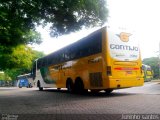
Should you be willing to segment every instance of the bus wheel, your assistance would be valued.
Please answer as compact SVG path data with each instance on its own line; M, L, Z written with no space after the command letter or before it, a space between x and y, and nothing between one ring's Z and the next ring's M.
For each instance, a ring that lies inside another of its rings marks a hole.
M95 94L99 93L100 90L94 89L93 90L92 88L91 93Z
M108 95L109 94L114 90L112 89L105 89L105 91Z
M68 92L72 93L73 91L73 83L71 79L68 79L66 83L66 87L68 91Z
M75 92L77 93L81 93L79 94L84 93L89 91L87 90L85 90L84 87L83 80L82 82L81 78L77 78L75 81L75 87L74 85L75 88Z
M43 91L43 87L41 87L41 85L39 81L38 81L37 85L39 89L39 91Z

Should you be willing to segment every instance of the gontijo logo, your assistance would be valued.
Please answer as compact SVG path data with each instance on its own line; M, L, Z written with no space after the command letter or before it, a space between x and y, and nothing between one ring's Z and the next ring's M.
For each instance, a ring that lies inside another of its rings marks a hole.
M129 37L133 34L122 32L119 34L116 35L120 38L120 40L124 42L128 42L129 41Z
M124 61L128 61L137 60L139 57L139 48L138 41L136 36L135 31L131 30L126 28L127 29L113 29L111 27L108 31L108 46L111 57L117 60Z
M120 42L116 41L119 43L113 43L113 41L111 45L110 43L110 49L115 50L120 50L133 51L137 51L140 49L136 46L134 46L128 43L129 42L129 38L132 34L124 32L119 33L121 34L114 34L117 35L119 37L122 42L118 41ZM124 42L126 43L121 43Z

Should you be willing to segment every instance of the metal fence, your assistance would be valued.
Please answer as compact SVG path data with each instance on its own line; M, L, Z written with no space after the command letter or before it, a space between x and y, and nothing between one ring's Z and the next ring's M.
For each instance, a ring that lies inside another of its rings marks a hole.
M17 86L17 81L12 81L0 80L0 87L10 87Z

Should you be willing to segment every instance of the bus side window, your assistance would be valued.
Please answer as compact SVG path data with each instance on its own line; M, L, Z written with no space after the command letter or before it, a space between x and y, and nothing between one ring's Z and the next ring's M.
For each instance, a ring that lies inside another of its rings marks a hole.
M76 58L76 50L75 46L72 46L69 52L70 52L70 59L72 60Z
M37 65L37 69L40 69L42 65L42 62L41 61L43 60L39 59L38 58Z
M33 79L35 79L36 75L36 60L33 65L32 74Z
M65 51L65 60L70 60L70 53L68 49Z

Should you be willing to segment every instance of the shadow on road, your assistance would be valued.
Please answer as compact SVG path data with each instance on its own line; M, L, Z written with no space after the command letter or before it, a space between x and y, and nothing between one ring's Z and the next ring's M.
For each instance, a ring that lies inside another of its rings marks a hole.
M89 91L81 94L75 93L70 93L66 90L62 90L52 89L46 89L42 91L38 91L40 92L44 92L42 93L49 92L53 92L57 94L63 94L71 96L75 96L79 97L77 96L82 97L83 95L83 97L87 96L85 97L119 97L126 96L135 95L137 94L131 93L124 93L126 92L122 93L116 92L113 91L112 93L108 94L103 91L101 91L97 93L93 93Z

